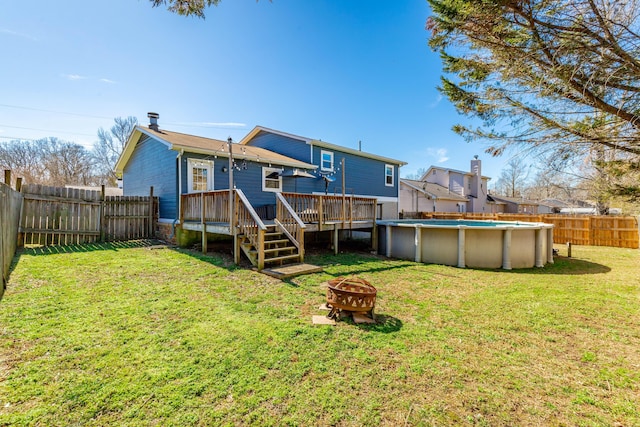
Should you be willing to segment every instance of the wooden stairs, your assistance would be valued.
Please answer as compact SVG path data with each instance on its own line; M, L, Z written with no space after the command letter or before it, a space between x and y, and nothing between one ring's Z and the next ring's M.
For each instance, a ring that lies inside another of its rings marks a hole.
M264 265L274 266L301 262L302 258L300 252L296 246L286 234L278 230L275 224L266 225L267 229L264 235ZM243 235L238 236L240 247L250 261L254 266L259 267L258 250L250 241L247 237Z

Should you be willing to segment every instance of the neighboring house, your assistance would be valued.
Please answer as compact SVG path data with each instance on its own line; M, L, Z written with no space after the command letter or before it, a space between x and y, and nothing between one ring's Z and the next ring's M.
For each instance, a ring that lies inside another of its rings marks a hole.
M536 202L519 197L515 198L503 196L497 196L493 194L489 194L488 199L492 204L493 202L494 209L491 213L507 213L530 214L538 214L538 203Z
M487 198L487 188L490 178L482 175L481 170L481 161L477 159L472 159L469 172L433 166L432 165L418 181L401 179L400 210L410 212L429 212L433 211L444 212L491 212L491 207Z
M325 142L320 140L295 135L259 126L257 126L239 142L242 146L266 149L314 166L315 179L295 179L294 190L299 193L339 195L343 193L354 196L377 198L379 219L394 219L398 217L399 191L399 168L407 163L401 161Z
M400 179L400 208L401 212L461 212L461 206L466 206L468 202L468 198L452 192L447 188L438 184L406 179Z
M560 213L562 209L569 208L574 206L566 202L558 199L545 199L538 202L538 214L556 214Z

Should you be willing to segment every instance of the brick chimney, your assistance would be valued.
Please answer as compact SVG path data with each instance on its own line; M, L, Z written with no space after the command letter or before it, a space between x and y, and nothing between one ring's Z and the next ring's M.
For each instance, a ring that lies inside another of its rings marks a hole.
M158 113L150 112L149 111L147 115L150 120L149 128L157 132L159 131L158 121L159 115Z

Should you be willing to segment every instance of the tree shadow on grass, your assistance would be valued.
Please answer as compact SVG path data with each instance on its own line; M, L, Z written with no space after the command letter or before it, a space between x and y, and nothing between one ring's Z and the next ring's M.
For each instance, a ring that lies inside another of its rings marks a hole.
M575 258L570 258L559 256L555 256L553 264L547 264L543 267L536 267L532 268L508 270L498 269L493 271L509 274L529 274L552 275L557 275L561 276L566 275L577 275L598 274L609 273L612 269L608 266Z

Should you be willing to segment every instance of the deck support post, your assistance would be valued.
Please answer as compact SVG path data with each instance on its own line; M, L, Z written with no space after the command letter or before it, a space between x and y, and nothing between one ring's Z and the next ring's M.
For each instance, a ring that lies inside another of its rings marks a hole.
M376 255L378 252L378 228L374 219L371 234L371 242L372 250Z
M339 230L339 228L337 224L334 224L333 236L333 240L334 254L337 255L338 253Z
M240 240L238 236L238 230L236 216L237 218L238 206L234 204L239 203L238 197L235 197L235 192L233 192L233 198L228 202L235 205L234 206L231 211L232 216L229 221L230 231L233 237L234 245L233 249L234 263L238 266L240 263L240 259L241 255L240 248Z
M318 204L317 208L318 216L318 231L322 231L323 225L323 220L324 216L323 209L324 200L323 196L320 196L316 199Z
M460 225L458 231L458 268L466 268L465 251L465 230L466 226Z
M259 229L258 232L258 247L256 248L258 253L258 266L257 266L259 271L263 270L265 265L265 255L264 250L265 234L265 230Z
M512 227L508 227L504 230L503 237L503 243L502 264L502 268L506 270L512 270L511 257L511 245L512 231Z
M202 237L202 251L205 255L207 253L208 247L207 243L208 243L207 239L206 228L206 211L204 193L205 192L201 193L201 215Z

